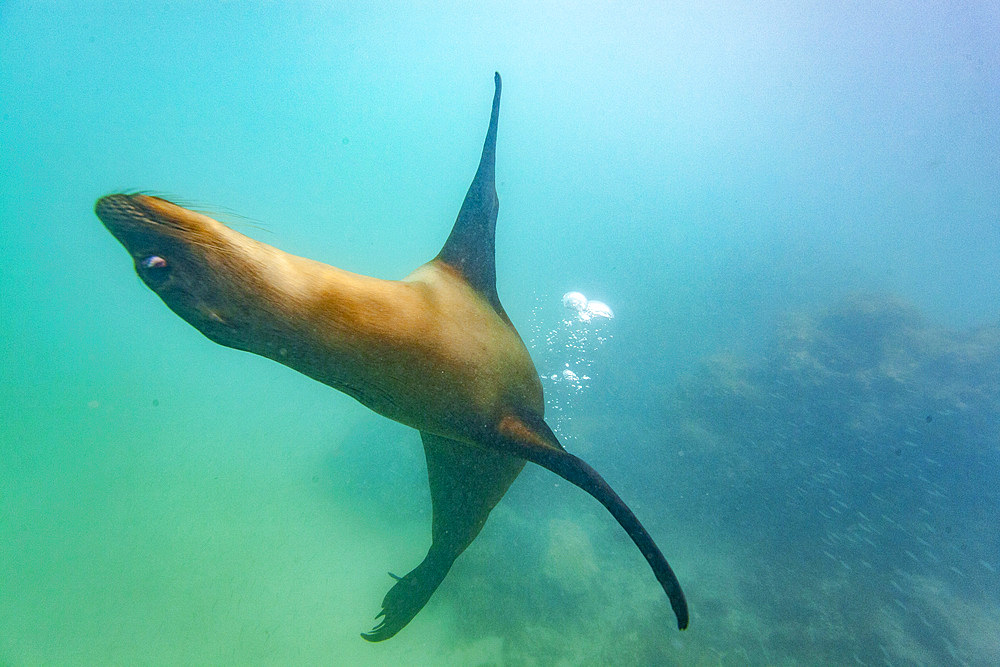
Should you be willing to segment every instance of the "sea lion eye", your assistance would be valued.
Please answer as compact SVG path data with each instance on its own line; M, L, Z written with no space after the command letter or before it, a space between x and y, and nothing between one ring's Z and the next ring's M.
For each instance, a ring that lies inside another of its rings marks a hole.
M157 255L150 255L140 260L138 264L137 272L144 281L151 286L159 286L165 283L171 272L171 266L164 258Z

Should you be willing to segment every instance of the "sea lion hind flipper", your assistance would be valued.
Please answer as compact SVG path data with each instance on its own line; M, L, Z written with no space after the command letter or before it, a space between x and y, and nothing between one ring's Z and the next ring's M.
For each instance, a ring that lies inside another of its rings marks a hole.
M376 615L377 623L369 633L361 633L361 637L370 642L378 642L391 638L410 622L425 605L446 575L454 559L443 562L430 554L412 571L403 577L390 574L396 582L383 599L381 611Z
M631 510L596 470L581 459L565 451L550 429L541 418L507 417L501 421L498 430L499 439L496 443L501 450L526 459L551 471L587 492L601 503L619 523L642 553L667 596L677 619L678 628L682 630L688 626L689 614L685 597L675 574L655 542Z
M384 598L379 622L371 632L361 635L368 641L381 641L391 637L408 624L426 603L443 580L455 560L479 534L490 512L499 501L525 465L525 460L500 452L476 448L467 444L421 431L425 452L432 503L432 544L424 560L412 571L402 578L392 575L397 581Z
M495 90L490 121L478 169L468 191L450 235L435 260L444 263L460 274L494 309L504 320L509 321L500 303L496 286L495 251L495 231L498 209L498 201L495 185L495 154L501 86L500 74L495 73Z

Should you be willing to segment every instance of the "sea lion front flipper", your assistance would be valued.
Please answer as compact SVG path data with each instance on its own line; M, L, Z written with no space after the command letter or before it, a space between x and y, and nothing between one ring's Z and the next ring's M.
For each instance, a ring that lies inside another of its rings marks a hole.
M495 90L490 121L479 166L448 239L435 260L446 264L461 275L493 308L505 321L509 321L500 303L496 286L495 251L495 229L499 205L495 185L495 154L501 86L500 74L495 73Z
M422 431L433 508L432 529L432 544L424 560L412 571L397 581L384 598L379 622L371 632L362 634L363 638L372 642L388 639L404 627L422 609L448 572L455 560L479 534L490 512L499 501L525 465L525 461L507 454L478 448Z
M496 443L498 449L528 460L542 466L584 490L600 502L612 515L628 534L647 561L668 598L676 616L679 629L684 630L689 624L689 614L685 597L678 580L659 548L636 516L599 473L582 460L566 451L541 417L526 417L508 416L500 421Z

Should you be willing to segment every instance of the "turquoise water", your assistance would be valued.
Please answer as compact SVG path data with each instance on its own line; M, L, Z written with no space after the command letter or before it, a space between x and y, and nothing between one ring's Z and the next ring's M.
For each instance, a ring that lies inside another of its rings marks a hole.
M429 3L349 10L326 3L5 3L0 14L0 664L995 664L1000 661L1000 536L1000 335L997 328L1000 252L1000 10L995 3L802 4L672 6ZM647 525L677 572L692 607L691 629L677 632L666 600L628 538L593 500L540 468L527 468L426 608L396 637L377 646L361 641L395 572L415 566L429 544L429 500L418 434L368 412L349 398L269 361L213 345L168 310L135 276L127 256L91 212L99 195L144 188L194 203L258 240L354 271L397 279L438 252L476 169L497 69L505 77L498 146L498 286L505 308L532 347L561 437L605 476ZM559 300L570 289L610 304L616 316L598 334L572 319ZM553 379L568 363L590 378L578 389Z

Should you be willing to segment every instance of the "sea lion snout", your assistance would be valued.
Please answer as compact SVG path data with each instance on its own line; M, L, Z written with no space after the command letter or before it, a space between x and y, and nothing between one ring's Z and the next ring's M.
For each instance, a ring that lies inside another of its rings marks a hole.
M204 215L189 210L158 197L147 195L112 194L101 198L95 203L95 213L109 231L131 252L141 241L171 237L181 240L193 240L194 236L216 230L221 224Z
M97 216L111 233L121 242L128 247L125 241L126 230L136 222L138 218L145 217L141 210L135 205L136 199L133 195L115 194L102 197L96 202L94 210Z

